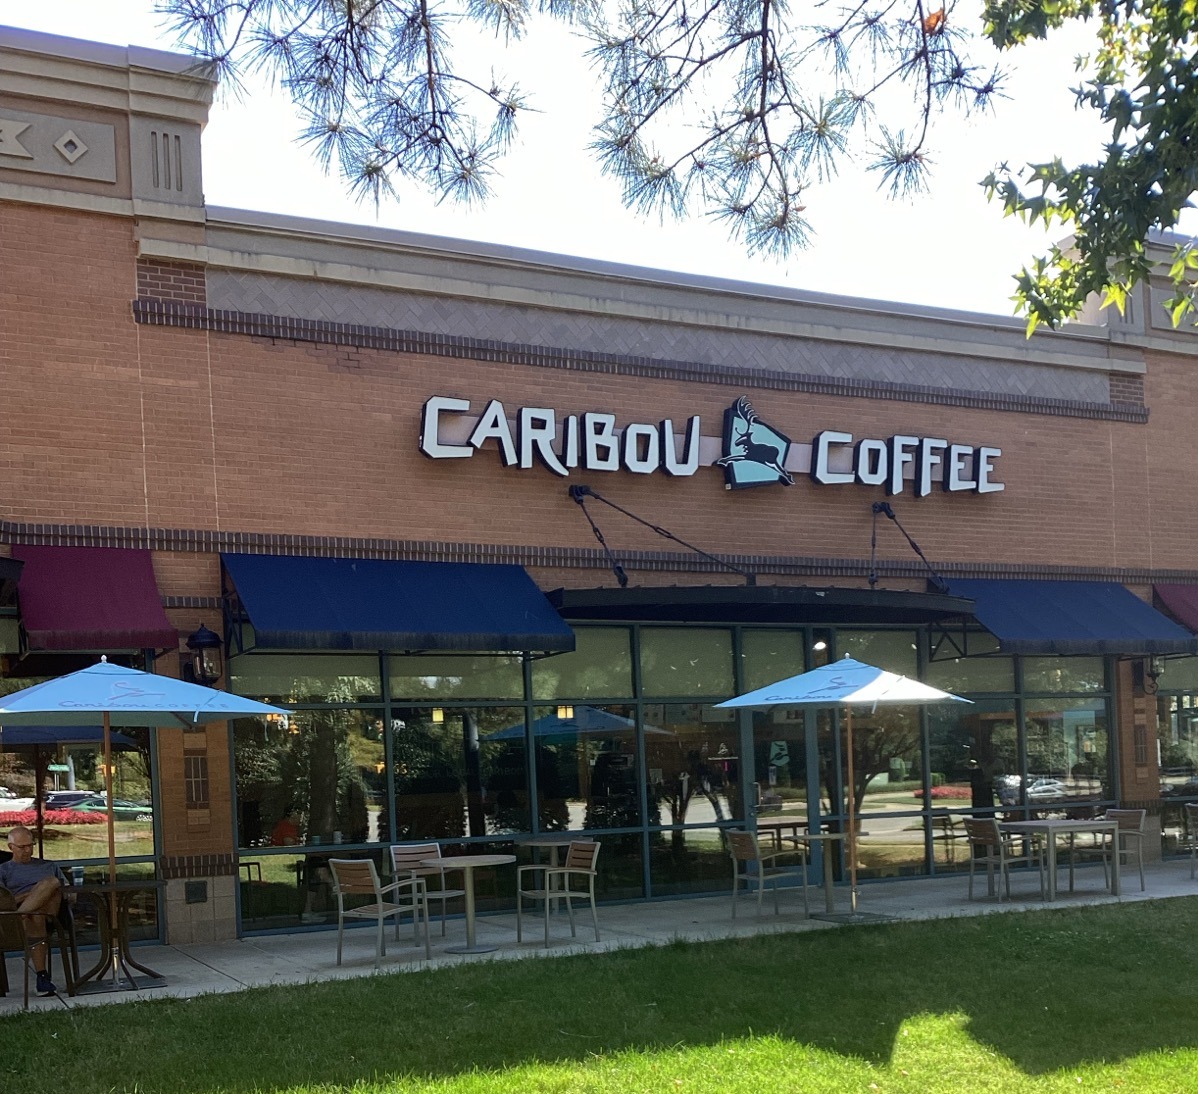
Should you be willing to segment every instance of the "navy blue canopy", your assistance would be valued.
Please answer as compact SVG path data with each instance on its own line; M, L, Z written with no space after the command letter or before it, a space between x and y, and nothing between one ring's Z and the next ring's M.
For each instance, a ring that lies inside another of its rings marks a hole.
M1119 584L1111 582L1048 580L952 579L950 594L975 600L976 620L997 638L1002 652L1030 655L1136 655L1198 653L1198 638Z
M20 746L54 747L60 744L94 744L103 747L103 727L98 725L93 727L79 726L11 726L0 729L0 748ZM111 747L130 750L138 748L138 744L133 738L118 732L111 732Z
M575 649L575 635L520 565L508 565L264 555L222 554L224 565L254 632L254 646L261 649L436 651L506 651L559 652Z

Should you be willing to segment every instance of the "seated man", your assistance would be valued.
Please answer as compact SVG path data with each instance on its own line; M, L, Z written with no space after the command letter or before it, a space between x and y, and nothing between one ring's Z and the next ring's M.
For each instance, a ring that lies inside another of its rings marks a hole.
M36 988L39 996L50 996L57 993L49 973L46 917L57 917L66 880L57 864L33 857L34 834L25 826L14 826L7 837L12 859L0 865L0 886L12 895L7 901L0 900L0 910L14 910L28 914L21 920L26 937L31 944L33 963L36 973Z

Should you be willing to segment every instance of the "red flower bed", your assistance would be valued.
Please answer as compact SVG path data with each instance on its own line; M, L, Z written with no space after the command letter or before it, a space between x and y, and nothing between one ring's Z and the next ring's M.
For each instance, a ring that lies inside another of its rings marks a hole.
M972 792L970 786L950 785L941 785L930 789L930 799L936 799L972 800ZM913 792L916 798L922 798L924 792L920 789Z
M84 825L103 824L106 820L106 814L75 810L46 810L43 815L44 824L67 825ZM24 809L26 810L0 812L0 826L22 825L28 827L35 827L37 823L37 814L35 809Z

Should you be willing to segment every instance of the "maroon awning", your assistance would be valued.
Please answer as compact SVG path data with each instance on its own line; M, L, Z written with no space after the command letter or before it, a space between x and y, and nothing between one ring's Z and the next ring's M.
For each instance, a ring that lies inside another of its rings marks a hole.
M17 588L22 623L31 650L66 651L102 651L177 648L179 632L170 624L161 603L149 550L78 547L14 546L13 557L25 562Z
M1153 591L1158 604L1182 625L1193 631L1198 632L1198 585L1188 584L1153 584Z

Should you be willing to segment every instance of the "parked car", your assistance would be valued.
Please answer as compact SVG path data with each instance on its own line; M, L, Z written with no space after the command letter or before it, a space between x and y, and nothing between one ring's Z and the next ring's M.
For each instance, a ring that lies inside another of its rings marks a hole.
M1174 784L1162 783L1160 793L1162 797L1198 797L1198 779L1190 779L1181 783Z
M120 820L153 821L152 807L148 804L119 799L113 799L113 814L115 819ZM106 799L100 795L94 795L68 807L75 811L85 812L106 813L107 809Z
M1050 778L1036 778L1027 787L1026 794L1029 801L1050 799L1054 800L1068 796L1068 789L1064 783L1059 780Z
M63 790L61 791L51 791L46 793L43 799L43 805L45 809L67 809L82 801L100 796L91 791L81 790Z
M9 788L4 786L0 786L0 799L13 799L17 797L16 793Z

